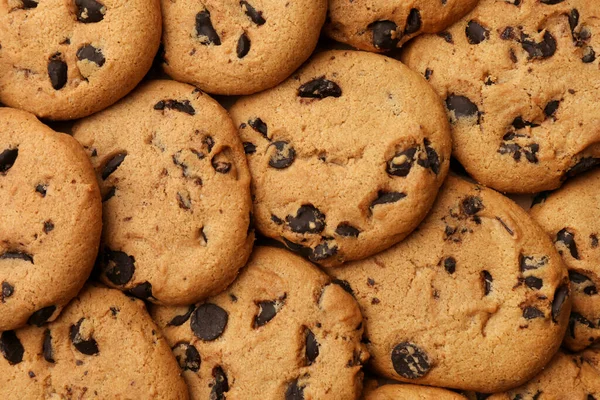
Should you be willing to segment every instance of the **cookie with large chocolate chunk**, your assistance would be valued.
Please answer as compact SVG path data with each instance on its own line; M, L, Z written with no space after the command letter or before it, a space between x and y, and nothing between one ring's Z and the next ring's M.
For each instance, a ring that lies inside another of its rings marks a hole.
M360 259L383 250L407 236L426 215L448 170L451 147L448 123L440 100L423 79L397 61L377 54L354 51L328 51L316 55L303 69L278 87L240 100L229 110L244 142L253 181L253 192L257 228L266 236L282 241L288 248L324 266L338 265L346 261Z
M39 326L56 318L62 309L79 291L91 272L98 249L102 224L100 194L93 169L85 153L77 141L65 134L57 133L37 120L33 114L9 108L0 108L0 331L16 329L26 324Z
M151 313L173 350L190 390L191 397L197 399L285 399L290 400L313 399L357 399L362 389L362 365L369 356L361 342L363 323L358 304L345 289L308 262L285 250L258 246L237 279L225 292L190 307L175 307L153 306Z
M29 111L40 117L58 120L74 119L84 117L108 107L132 90L149 70L159 45L161 36L161 13L159 0L5 0L0 3L0 101L10 106Z
M422 35L404 48L402 59L408 66L425 76L443 99L452 125L454 156L477 181L504 192L534 193L559 187L564 179L600 163L600 127L595 118L600 89L595 83L600 79L600 70L596 52L600 47L600 4L593 0L517 0L482 0L473 11L440 35Z
M250 179L242 145L225 110L207 95L189 85L172 81L151 81L141 86L133 93L109 109L81 121L73 127L74 136L85 148L95 169L102 193L104 228L102 246L97 263L101 280L109 286L118 288L144 300L171 305L189 304L224 290L233 280L249 256L254 239L251 217Z
M567 271L558 253L545 233L519 206L496 192L451 176L444 185L430 214L417 230L401 243L380 254L327 271L337 279L345 281L359 303L364 316L367 348L372 355L371 366L379 375L405 382L484 392L506 390L521 384L539 372L558 349L568 324L571 302Z

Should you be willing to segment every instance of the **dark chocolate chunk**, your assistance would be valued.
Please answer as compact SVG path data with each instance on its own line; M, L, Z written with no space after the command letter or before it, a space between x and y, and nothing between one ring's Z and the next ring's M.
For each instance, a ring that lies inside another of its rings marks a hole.
M533 256L526 256L520 253L519 259L520 271L523 272L529 270L534 270L542 267L546 265L548 260L547 257L537 258Z
M175 100L171 99L169 100L162 100L155 104L154 110L162 110L169 109L185 113L191 115L195 115L195 109L191 104L189 100Z
M270 157L269 162L269 166L278 169L283 169L287 168L292 165L294 161L296 156L296 152L293 146L287 142L283 141L278 141L271 144L275 149L274 154Z
M28 325L34 325L39 327L46 323L51 316L53 315L56 310L56 306L52 305L38 310L31 315L28 320Z
M577 9L572 9L568 17L570 28L573 34L575 29L579 23L579 19L580 15Z
M448 257L444 259L444 268L449 274L453 274L455 272L456 268L456 261L454 257Z
M529 38L530 37L522 33L521 43L522 47L529 55L529 59L545 59L553 56L556 51L557 44L555 39L553 35L547 30L544 34L542 42L537 43Z
M229 391L228 378L221 366L218 366L213 369L212 374L214 378L214 381L212 385L211 393L209 399L212 400L225 400L226 398L225 393Z
M484 294L485 296L489 295L492 289L493 278L491 274L488 271L484 270L481 274L482 279L484 288Z
M544 318L545 316L543 312L537 308L532 306L527 306L523 311L523 316L524 318L529 320L537 318Z
M554 322L558 322L562 308L565 302L569 295L570 290L568 284L563 284L557 288L555 292L554 297L552 304L552 319Z
M469 196L462 200L460 206L461 210L466 216L471 216L476 214L485 208L481 199L481 198L474 196Z
M212 167L214 168L216 172L223 174L226 174L230 172L232 165L230 162L223 161L219 161L215 158L218 156L215 156L211 162Z
M254 319L254 328L257 328L263 326L274 318L278 311L278 301L262 301L257 304L259 308L259 312Z
M83 337L80 331L81 325L85 320L85 318L81 318L75 325L71 325L70 330L70 337L71 341L76 349L81 353L87 355L94 355L99 353L98 346L96 340L92 337L87 338Z
M404 177L408 175L414 163L414 157L418 147L413 147L408 149L398 152L387 162L387 167L386 169L387 173L393 176Z
M210 17L210 12L207 10L199 12L196 16L196 33L200 40L201 44L206 45L212 44L216 46L220 46L221 42L220 38L213 26Z
M572 167L566 172L566 177L572 177L579 174L584 172L594 167L600 163L600 158L588 157L583 157Z
M127 291L128 294L133 295L133 296L147 301L153 298L152 293L152 286L149 282L145 282L137 285L131 289Z
M237 46L236 50L238 58L243 58L247 55L250 50L251 46L251 42L246 33L243 33L238 40Z
M398 192L378 191L377 198L371 202L370 208L372 209L378 205L393 203L397 202L402 199L406 197L406 194Z
M335 233L339 235L345 237L358 237L361 231L348 223L342 223L337 226Z
M338 250L337 244L331 247L327 241L316 246L312 251L308 258L313 262L317 262L331 257L337 254Z
M206 303L197 307L193 313L191 318L190 325L192 330L197 337L205 341L212 341L220 337L223 333L226 327L228 320L228 313L222 308L215 304L210 303Z
M485 40L489 38L489 30L482 26L476 21L472 20L468 22L466 29L466 34L469 44L479 44Z
M331 283L336 284L342 287L345 291L353 296L354 296L354 292L350 285L348 281L339 279L333 279Z
M46 329L44 332L44 338L43 342L42 347L43 356L46 361L50 363L55 363L53 352L52 343L52 338L50 329Z
M0 334L0 352L9 363L11 365L15 365L19 363L23 360L24 349L19 339L14 331L10 330L9 331L5 331Z
M318 357L319 353L319 344L315 337L314 333L310 329L306 328L306 335L305 354L307 362L307 365L312 365Z
M576 337L575 332L575 324L578 323L582 325L584 325L589 328L596 328L596 326L591 322L580 314L576 312L571 312L569 320L569 332L571 337L574 338Z
M8 171L14 164L18 156L18 148L11 149L6 149L0 153L0 174L5 175Z
M574 283L579 284L589 281L591 281L591 279L587 276L574 270L569 270L568 272L570 281Z
M502 32L500 36L501 39L504 40L510 40L515 39L515 31L513 27L507 26Z
M582 62L585 63L591 63L595 61L596 59L596 54L594 50L591 46L585 46L583 49L583 53Z
M559 100L554 100L550 102L545 106L544 110L544 114L548 117L553 117L558 109L560 102Z
M449 111L453 111L456 118L466 118L476 116L479 114L479 110L477 106L470 100L464 96L456 95L452 94L446 98L446 106Z
M556 242L560 242L566 246L569 251L571 256L576 259L579 259L578 249L574 238L574 234L570 232L566 227L558 232L556 238ZM559 252L562 254L562 251Z
M311 204L306 204L297 209L296 216L288 215L286 218L287 225L294 233L321 233L325 227L325 222L326 216L318 209Z
M599 245L600 244L598 236L595 234L590 234L591 247L593 248L597 248Z
M433 72L434 71L428 68L426 68L424 75L424 76L426 80L430 80L431 75L432 77Z
M126 253L119 251L113 251L107 248L106 247L102 255L101 264L107 279L114 284L119 286L124 285L132 279L135 271L135 258L126 254Z
M372 31L373 36L372 41L374 47L381 50L391 50L397 47L401 34L398 31L397 25L393 21L385 20L380 21L376 21L368 25L368 29Z
M76 56L80 61L87 60L94 63L100 67L102 67L105 63L105 58L101 50L96 48L93 46L88 44L83 46L77 51Z
M51 57L48 63L48 73L49 77L52 87L56 90L60 90L66 85L68 77L68 67L66 63L61 59L60 53L57 53Z
M116 171L124 160L128 153L118 153L110 158L106 163L102 171L102 179L105 180L114 172Z
M244 11L246 15L250 18L252 22L259 26L263 25L266 21L264 17L262 16L262 12L257 10L246 1L242 0L241 2L240 0L240 5Z
M39 185L36 185L35 191L41 195L43 197L45 197L47 192L47 186L42 184L37 184Z
M451 33L446 31L443 31L437 34L437 35L445 40L447 43L454 44L453 37Z
M102 198L102 202L105 202L111 199L115 195L116 191L116 187L111 187Z
M23 8L24 9L29 9L36 8L38 5L38 1L40 0L22 0Z
M5 299L6 299L12 296L14 292L14 286L9 283L5 281L3 281L1 286L0 297L0 301L1 303L5 303Z
M563 2L565 0L540 0L541 3L548 5L553 5L558 4Z
M530 277L526 277L524 281L527 287L532 288L530 289L535 289L540 290L543 285L543 280L537 277L533 276L528 276Z
M77 9L76 13L78 21L85 23L94 23L102 21L106 12L106 7L101 3L95 0L75 0L75 2Z
M304 400L304 386L299 386L298 381L296 380L290 383L287 388L285 394L285 400Z
M323 76L312 80L300 86L298 90L298 96L304 98L310 98L323 99L329 97L339 98L342 94L342 91L339 85L331 80L325 79L325 76Z
M438 155L436 151L430 146L430 142L426 137L424 140L424 145L426 158L419 157L417 161L418 165L422 166L424 168L428 168L437 175L440 171L440 160Z
M551 191L543 191L538 194L533 198L531 206L532 207L538 204L543 204L549 196L551 193Z
M13 259L26 261L31 263L34 264L33 256L24 252L14 251L8 251L0 255L0 260L7 259Z
M417 8L412 8L408 15L404 32L406 34L412 34L418 32L421 28L422 24L420 12Z
M172 349L176 359L180 367L184 371L189 370L194 372L198 372L200 368L201 362L201 358L199 353L197 349L192 345L188 342L180 342Z
M261 134L265 139L270 140L268 137L268 127L266 123L260 118L257 117L248 121L248 123L252 129Z
M281 225L285 222L282 219L273 214L271 214L271 221L278 225Z
M55 226L54 225L52 221L49 220L44 222L43 231L47 234L53 230Z
M254 154L256 151L256 145L250 142L243 142L243 145L245 154Z
M407 342L402 342L395 346L391 354L391 360L395 371L402 377L408 379L416 379L425 376L429 371L431 367L429 359L425 352L414 344Z
M170 326L180 326L184 324L190 317L195 309L194 305L191 305L188 310L184 315L178 315L173 318L167 325Z

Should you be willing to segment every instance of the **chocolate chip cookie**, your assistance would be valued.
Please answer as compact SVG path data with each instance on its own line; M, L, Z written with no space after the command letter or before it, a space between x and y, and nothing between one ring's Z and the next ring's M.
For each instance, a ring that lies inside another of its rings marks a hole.
M58 120L81 118L106 108L131 91L140 81L149 69L159 46L161 34L160 0L4 0L0 4L0 101L7 105L29 111L40 117Z
M0 109L0 331L15 329L27 324L39 326L56 318L64 306L77 294L90 274L98 249L102 224L100 195L92 166L80 145L70 136L55 132L38 121L31 113L7 108Z
M454 155L474 178L484 184L505 192L533 193L557 188L564 179L597 164L600 159L600 126L595 118L600 89L595 83L600 79L600 69L595 50L600 50L600 5L595 0L482 0L475 9L452 27L438 35L422 35L405 48L402 59L407 65L425 76L444 100L452 124Z
M395 60L380 55L355 51L328 51L319 54L295 75L279 86L266 92L240 99L230 110L244 144L253 180L253 192L257 227L264 235L284 242L288 248L324 266L338 265L345 261L360 259L383 250L401 240L417 226L427 213L447 173L451 148L448 123L440 100L423 79Z
M164 19L164 70L175 79L193 84L210 93L231 95L250 94L275 86L293 73L310 55L315 48L326 14L327 0L299 0L291 1L269 0L206 0L193 5L185 1L161 0Z
M363 393L363 400L466 400L466 397L454 392L444 389L425 386L406 384L385 384L378 387L376 384L371 387L366 387Z
M407 382L483 392L506 390L521 384L539 372L558 349L568 324L571 303L567 270L546 234L520 207L498 193L450 175L441 192L431 213L413 234L401 243L380 254L327 271L347 286L359 303L365 319L365 340L372 356L371 367L382 376Z
M357 399L362 387L362 364L369 357L361 341L363 329L362 317L357 304L346 290L305 260L282 249L257 247L248 264L227 291L202 303L188 307L173 307L153 306L152 314L172 348L190 389L191 397L197 399L284 399L288 400L317 399Z
M410 39L422 33L437 33L445 29L465 15L476 5L479 0L439 0L435 1L427 0L396 1L378 0L329 0L329 11L325 31L332 38L360 49L371 51L384 52L400 47Z
M189 85L172 81L149 81L113 107L79 122L73 128L74 137L84 146L94 166L102 194L104 227L101 251L97 263L101 280L110 286L124 290L142 299L169 305L189 304L224 290L233 280L248 258L254 238L251 222L250 178L242 146L235 129L225 110L207 95Z
M569 269L569 276L573 293L573 304L568 331L565 337L565 346L574 351L580 351L590 345L600 341L600 296L597 289L600 285L600 250L599 246L600 230L596 222L600 219L600 170L596 170L582 176L575 178L550 196L538 197L531 211L532 216L550 236Z
M135 398L188 399L188 390L178 371L176 362L166 342L147 313L142 302L126 296L119 291L88 285L65 309L59 318L45 327L30 327L0 332L0 396L4 399L74 399L93 398L116 399Z

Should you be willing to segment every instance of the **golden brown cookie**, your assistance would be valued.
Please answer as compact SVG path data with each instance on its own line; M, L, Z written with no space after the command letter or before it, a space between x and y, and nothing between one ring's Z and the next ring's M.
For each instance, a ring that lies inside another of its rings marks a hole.
M365 400L466 400L466 397L454 392L444 389L426 386L406 384L385 384L378 387L375 384L373 388L364 389L363 398Z

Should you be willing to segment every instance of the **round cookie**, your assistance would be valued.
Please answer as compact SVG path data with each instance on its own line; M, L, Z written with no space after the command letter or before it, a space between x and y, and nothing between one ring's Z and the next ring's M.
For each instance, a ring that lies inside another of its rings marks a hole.
M266 236L282 241L291 249L324 266L338 265L346 261L360 259L383 250L407 236L427 214L448 171L451 147L448 124L441 102L424 80L397 61L380 55L355 51L328 51L316 55L304 68L281 85L268 91L238 100L230 110L244 144L251 172L257 228Z
M494 394L488 397L487 400L511 400L516 399L527 400L531 399L542 400L574 399L593 400L600 398L600 350L590 350L575 354L568 354L560 350L548 365L539 375L523 386L504 393Z
M150 81L112 107L79 122L73 128L73 135L85 148L95 169L103 197L104 227L101 253L98 260L100 279L109 286L119 288L145 300L170 305L190 304L221 291L232 282L250 254L254 238L251 222L250 178L242 146L235 129L225 110L207 95L191 86L173 81Z
M106 108L130 92L140 81L149 69L159 46L161 35L161 17L159 0L2 0L0 6L0 103L29 111L40 117L58 120L81 118Z
M145 310L143 302L128 297L118 291L94 286L87 286L65 309L57 320L42 328L32 327L0 333L0 396L4 399L81 399L85 398L114 399L188 399L188 390L178 370L177 364L166 342Z
M248 264L227 291L200 304L187 307L153 307L152 314L172 348L179 363L193 399L284 399L288 400L315 399L357 399L362 389L362 365L369 356L360 342L363 330L362 317L355 301L344 289L307 261L282 249L257 247Z
M569 270L569 275L573 292L573 304L568 331L563 342L571 351L580 351L590 345L600 341L600 296L597 289L600 285L600 249L599 245L600 231L596 223L600 218L600 170L596 170L569 181L559 190L544 199L538 198L530 213L548 234L554 242L557 249L562 256Z
M422 33L437 33L445 29L469 12L480 0L444 0L440 1L422 0L399 1L377 0L329 0L329 8L328 17L324 30L327 35L336 40L363 50L381 52L387 51L400 47L409 40Z
M206 0L194 6L185 1L161 0L164 19L164 60L163 65L166 72L176 80L193 84L210 93L230 95L238 95L255 93L277 85L293 73L310 55L316 46L327 10L327 0L298 0L292 1L268 0Z
M564 179L598 163L600 155L600 128L596 116L596 104L600 96L600 89L593 82L600 80L600 71L594 49L600 50L600 3L594 0L505 0L482 0L472 12L441 35L423 35L405 47L401 58L409 67L425 75L444 101L452 124L454 155L474 178L484 184L504 192L532 193L558 188Z
M31 113L7 108L0 108L0 301L0 331L15 329L27 324L39 326L56 318L62 309L82 288L92 269L98 249L102 224L100 194L93 170L86 155L80 145L68 135L55 132L38 121Z
M367 390L366 388L363 394L363 400L466 400L466 397L451 391L439 388L407 384L384 384L384 385Z
M335 278L345 282L359 303L365 319L365 341L372 356L371 366L380 375L405 382L485 392L505 390L521 384L539 372L558 349L567 327L571 306L567 272L559 255L542 229L519 207L508 199L493 191L450 176L441 191L431 213L415 232L401 243L380 254L341 267L328 270Z

